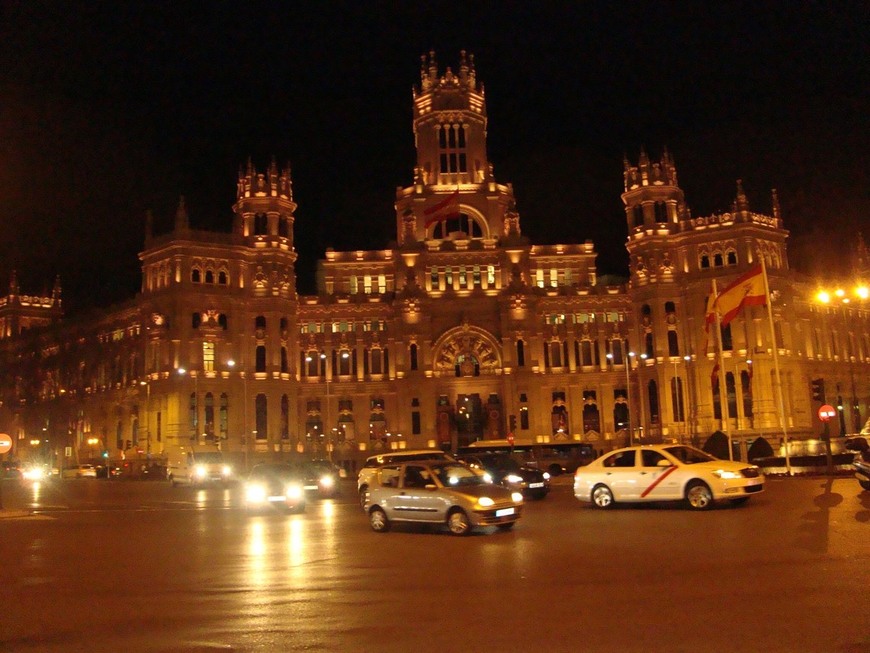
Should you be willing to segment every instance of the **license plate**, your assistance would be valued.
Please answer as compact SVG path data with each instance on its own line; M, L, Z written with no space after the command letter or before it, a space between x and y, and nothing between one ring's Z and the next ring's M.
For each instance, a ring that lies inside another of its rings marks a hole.
M539 482L535 483L530 483L528 487L531 488L539 488L544 487L544 483L542 482Z
M501 509L496 511L495 516L497 517L501 517L505 516L512 515L516 512L514 508L504 508L506 509Z
M305 485L304 488L306 490L314 490L318 489L318 486L309 484L310 485Z
M270 502L274 502L285 501L287 497L283 496L269 496L268 499Z

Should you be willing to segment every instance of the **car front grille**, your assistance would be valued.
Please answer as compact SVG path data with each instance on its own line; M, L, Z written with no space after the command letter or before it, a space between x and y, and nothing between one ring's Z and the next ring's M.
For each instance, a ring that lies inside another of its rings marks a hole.
M763 489L763 485L753 485L755 486L750 486L744 487L744 491L747 493L752 493L761 492Z

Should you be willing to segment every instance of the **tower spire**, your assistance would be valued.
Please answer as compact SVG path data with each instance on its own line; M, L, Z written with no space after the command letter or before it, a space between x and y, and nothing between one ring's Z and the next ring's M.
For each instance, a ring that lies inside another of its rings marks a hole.
M175 231L186 231L190 229L189 221L189 217L185 202L185 197L182 195L179 200L179 204L176 211L175 222Z

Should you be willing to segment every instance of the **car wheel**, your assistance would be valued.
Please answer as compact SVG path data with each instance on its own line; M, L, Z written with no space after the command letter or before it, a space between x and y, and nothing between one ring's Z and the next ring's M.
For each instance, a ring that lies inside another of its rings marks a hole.
M865 481L861 480L863 481L859 481L860 486L865 490L866 490L870 491L870 481Z
M364 486L359 489L359 501L361 508L365 509L367 501L368 495L368 487Z
M467 515L463 510L457 508L448 515L447 522L448 528L453 535L467 535L471 530L471 525Z
M371 528L376 532L385 532L389 530L390 526L389 520L383 510L379 508L373 508L369 514Z
M592 502L595 507L602 509L608 509L612 507L615 502L610 488L604 485L598 485L593 488L591 498L592 496Z
M691 508L697 510L705 510L710 508L713 503L713 495L708 485L700 480L690 481L687 487L685 494L686 501Z
M497 528L502 531L507 531L511 530L514 526L516 522L512 521L513 522L509 522L497 525Z
M730 500L730 504L734 506L739 506L745 504L749 499L749 497L738 497L740 498L732 499Z
M172 487L176 487L177 486L177 482L174 476L175 475L170 474L168 475L168 479L170 482Z
M548 469L549 473L553 476L557 476L562 475L563 471L562 467L556 464L551 464Z

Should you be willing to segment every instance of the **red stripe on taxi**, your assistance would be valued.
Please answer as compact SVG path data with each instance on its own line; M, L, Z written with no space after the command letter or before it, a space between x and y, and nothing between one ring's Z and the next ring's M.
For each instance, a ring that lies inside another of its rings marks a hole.
M641 494L641 498L644 498L650 493L670 474L678 468L676 466L672 466L665 471Z

